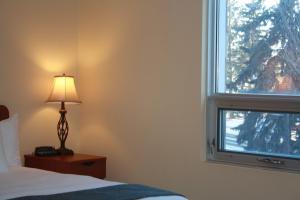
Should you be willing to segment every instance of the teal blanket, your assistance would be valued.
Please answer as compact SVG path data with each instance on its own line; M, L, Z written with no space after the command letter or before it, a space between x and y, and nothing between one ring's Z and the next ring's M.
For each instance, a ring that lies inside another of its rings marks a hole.
M174 196L172 195L183 196L178 194L168 191L142 185L134 184L121 184L123 185L110 186L101 188L85 190L70 192L58 194L49 195L29 196L15 198L12 200L132 200L149 197L166 196Z

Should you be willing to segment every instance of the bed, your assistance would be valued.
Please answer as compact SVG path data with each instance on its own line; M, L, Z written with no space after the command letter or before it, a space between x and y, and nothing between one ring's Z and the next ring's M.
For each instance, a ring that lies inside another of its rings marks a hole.
M0 171L0 200L12 199L15 200L57 200L61 199L66 200L80 200L84 199L93 200L95 199L100 200L131 200L135 199L150 200L188 200L181 195L171 192L146 186L134 184L128 184L98 179L93 177L69 174L64 174L37 169L24 167L18 165L7 167L7 170ZM9 110L4 106L0 106L0 123L8 119L9 117ZM0 132L1 130L1 123L0 125Z

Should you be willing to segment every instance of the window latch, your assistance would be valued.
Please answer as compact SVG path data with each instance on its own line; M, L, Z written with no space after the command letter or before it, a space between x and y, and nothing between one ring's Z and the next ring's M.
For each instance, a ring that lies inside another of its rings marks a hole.
M257 159L260 163L261 162L268 164L279 165L283 165L286 163L284 161L275 159L265 158L259 158Z
M210 153L211 154L213 154L215 145L217 145L215 143L215 139L214 137L211 141L207 140L209 141L207 142Z

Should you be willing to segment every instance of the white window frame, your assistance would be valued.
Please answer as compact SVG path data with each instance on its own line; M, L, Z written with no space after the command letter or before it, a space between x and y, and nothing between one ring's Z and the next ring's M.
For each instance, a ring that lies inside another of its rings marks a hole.
M207 0L207 16L205 25L206 25L205 29L207 30L207 58L206 62L207 68L206 115L206 127L207 147L206 152L207 160L217 162L259 167L286 170L296 172L300 172L300 159L291 159L283 157L269 156L264 156L242 153L226 152L219 150L219 138L218 127L220 127L218 120L218 110L222 108L227 109L242 109L258 111L281 111L285 112L300 113L300 96L261 95L247 94L233 94L217 93L217 73L223 73L218 66L225 64L224 60L224 56L221 51L225 52L225 41L222 45L219 40L225 40L225 33L219 35L220 31L225 31L224 27L220 27L220 23L227 24L220 21L222 20L226 20L226 10L219 12L219 5L226 9L226 5L221 5L227 0Z

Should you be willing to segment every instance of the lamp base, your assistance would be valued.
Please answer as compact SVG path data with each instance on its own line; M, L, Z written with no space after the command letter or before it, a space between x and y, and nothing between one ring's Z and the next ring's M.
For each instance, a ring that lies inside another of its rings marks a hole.
M57 150L57 153L60 155L73 155L74 153L71 149L67 149L65 146L65 142L67 138L69 130L68 121L67 123L66 114L67 112L65 108L65 102L61 102L61 108L59 112L61 116L60 117L57 127L57 131L60 142L60 146Z
M74 155L74 154L73 150L65 148L60 148L56 150L59 155Z

